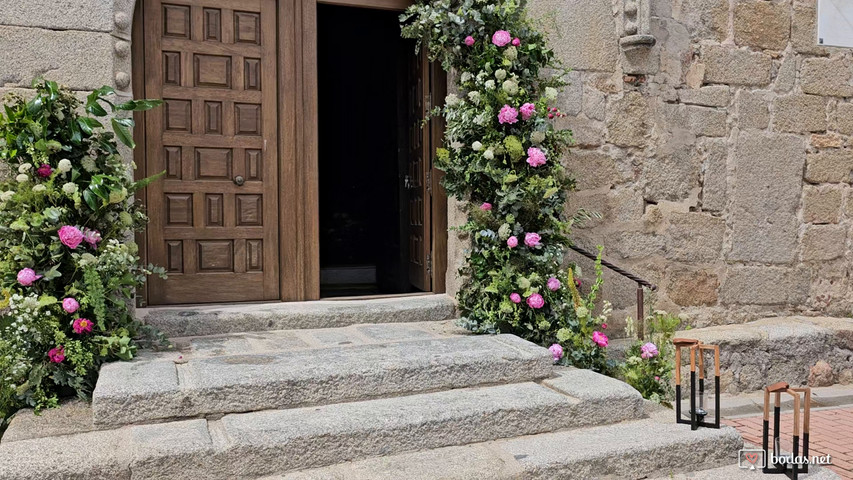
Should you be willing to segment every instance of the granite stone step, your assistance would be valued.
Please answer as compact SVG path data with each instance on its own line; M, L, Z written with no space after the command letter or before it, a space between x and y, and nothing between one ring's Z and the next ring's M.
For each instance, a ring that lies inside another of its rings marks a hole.
M172 358L111 363L103 366L93 396L92 406L95 426L117 426L150 421L334 403L488 384L523 382L545 378L552 374L552 360L549 351L512 335L491 336L424 337L418 340L381 342L331 348L313 348L287 351L251 350L242 355L238 354L239 347L225 343L218 344L226 354L210 356L189 356L177 364Z
M742 443L736 430L726 427L719 430L707 429L691 432L688 426L646 419L642 419L603 426L592 427L458 446L454 446L343 463L331 466L263 477L261 480L395 480L403 477L409 480L472 480L487 479L500 480L543 479L547 480L640 479L659 475L663 478L693 478L694 471L699 470L701 478L747 478L747 476L726 476L741 473L737 466L737 452ZM819 477L828 480L834 477Z
M347 300L326 300L299 302L272 302L248 304L215 304L137 309L137 316L146 323L156 327L170 337L215 335L240 332L341 327L355 324L374 323L380 319L385 323L398 323L438 321L455 317L455 300L444 294L427 295L400 296L390 298Z
M198 419L124 427L78 434L0 443L0 480L22 480L52 478L97 480L146 479L245 479L413 451L468 444L627 420L642 415L642 400L637 392L621 382L586 371L566 369L543 385L529 382L515 384L468 388L321 406L226 415L218 420Z

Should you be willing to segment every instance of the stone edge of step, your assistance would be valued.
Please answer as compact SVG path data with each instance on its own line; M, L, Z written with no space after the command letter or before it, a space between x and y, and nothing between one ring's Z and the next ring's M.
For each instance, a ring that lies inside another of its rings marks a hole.
M242 305L209 305L178 307L155 307L138 310L138 315L144 322L157 328L170 337L202 336L244 332L295 329L332 328L364 323L377 323L378 318L383 323L404 323L452 319L456 312L456 305L453 299L445 294L434 294L376 299L350 300L324 300L300 302L285 302Z
M198 385L188 379L187 367L166 361L134 363L118 362L104 366L93 394L92 408L95 426L116 427L129 424L271 409L293 408L412 394L451 388L461 388L483 385L539 380L552 375L552 360L548 350L511 335L453 337L395 343L404 350L434 343L481 343L494 345L496 356L479 358L460 354L458 361L439 365L428 355L404 368L377 370L369 365L350 370L348 376L329 370L316 377L284 377L273 380L257 377L258 383L244 383L243 379L228 387ZM348 348L353 351L388 348L383 345L364 345ZM211 359L202 359L198 362L207 362Z
M735 465L737 449L741 446L740 438L734 430L729 428L704 432L673 435L674 426L646 419L629 421L612 425L592 427L458 446L452 446L382 457L370 458L323 467L267 476L259 480L396 480L402 471L411 480L434 478L473 479L488 478L498 480L521 479L541 479L636 478L644 478L648 475L668 475L719 466L720 463ZM583 452L575 458L566 457L578 453L571 444L560 441L574 435L596 437L599 432L611 438L617 428L623 436L657 435L665 438L648 447L641 444L615 445L611 450L603 449L596 453ZM543 449L544 444L549 452L540 458L531 457L527 452ZM698 463L690 462L703 455L708 455Z
M596 402L574 399L541 385L528 383L491 387L479 387L361 402L365 419L378 402L384 402L385 418L393 418L401 408L396 401L420 406L424 396L433 396L432 418L411 408L397 429L383 429L383 420L375 421L372 430L344 430L338 434L323 431L320 419L336 418L335 410L346 404L328 405L324 413L311 420L306 417L312 409L294 409L288 416L303 422L315 422L308 427L318 429L300 441L265 444L265 428L269 428L268 411L225 416L221 421L199 419L137 426L43 439L24 440L0 444L0 479L29 479L48 474L75 477L83 472L92 480L99 478L127 478L121 464L133 471L134 478L172 477L179 465L184 473L173 478L229 478L242 475L258 476L277 471L292 470L298 465L322 466L352 459L353 449L360 452L361 458L452 445L481 442L495 438L539 433L578 426L591 421L620 421L642 413L634 410L635 398L626 396L620 409L612 400ZM236 431L229 431L229 417L245 419L257 415L256 428L244 443L235 443ZM472 398L487 398L502 392L507 408L485 408ZM465 389L474 396L458 410L443 411L452 403L440 397L464 395ZM82 455L71 445L87 445L86 450L97 448L99 455ZM305 462L312 454L304 454L307 445L322 458ZM530 396L541 397L539 401L530 401ZM23 471L12 470L16 466L23 466ZM110 474L99 477L101 470Z

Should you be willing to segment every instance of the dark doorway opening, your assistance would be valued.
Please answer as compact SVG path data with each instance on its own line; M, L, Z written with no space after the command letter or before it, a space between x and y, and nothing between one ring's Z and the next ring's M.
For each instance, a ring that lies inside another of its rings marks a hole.
M398 12L319 4L318 9L318 74L320 273L322 297L405 293L416 291L409 280L408 243L409 208L406 174L409 145L407 125L409 121L407 67L415 49L414 43L400 38Z

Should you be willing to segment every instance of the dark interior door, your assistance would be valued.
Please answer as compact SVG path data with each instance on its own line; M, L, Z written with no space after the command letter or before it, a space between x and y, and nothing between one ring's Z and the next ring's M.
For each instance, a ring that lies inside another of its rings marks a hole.
M409 216L408 222L409 250L409 280L413 286L423 291L431 291L431 206L430 195L431 191L430 132L429 126L423 123L430 106L429 62L422 49L418 54L410 57L408 108L410 115L408 124L409 136L408 170L404 182L408 192Z

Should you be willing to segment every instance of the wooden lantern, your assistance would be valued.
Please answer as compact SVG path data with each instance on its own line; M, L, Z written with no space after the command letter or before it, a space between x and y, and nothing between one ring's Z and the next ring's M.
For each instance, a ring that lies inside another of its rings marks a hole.
M787 382L778 382L765 388L764 403L763 434L763 448L766 460L763 473L783 473L791 479L797 480L799 473L808 473L808 463L801 465L795 461L784 462L779 465L771 463L771 459L780 457L795 460L800 456L800 443L802 439L802 457L808 457L809 443L809 425L811 392L810 388L791 388ZM783 392L792 396L794 404L793 433L793 454L783 456L779 445L780 435L781 396ZM774 397L773 420L773 457L768 450L770 399L772 393ZM803 405L802 438L800 434L800 394L803 394Z
M720 350L718 345L707 345L695 339L676 338L672 340L676 350L675 359L675 369L676 393L675 406L677 423L689 423L693 431L699 427L720 428ZM711 423L704 420L707 413L704 408L705 390L705 384L704 351L712 351L714 355L715 377L715 386L714 390L715 402L715 421ZM681 348L689 348L690 360L690 420L683 420L681 413ZM698 392L697 391L697 380L696 376L697 360L699 367Z

